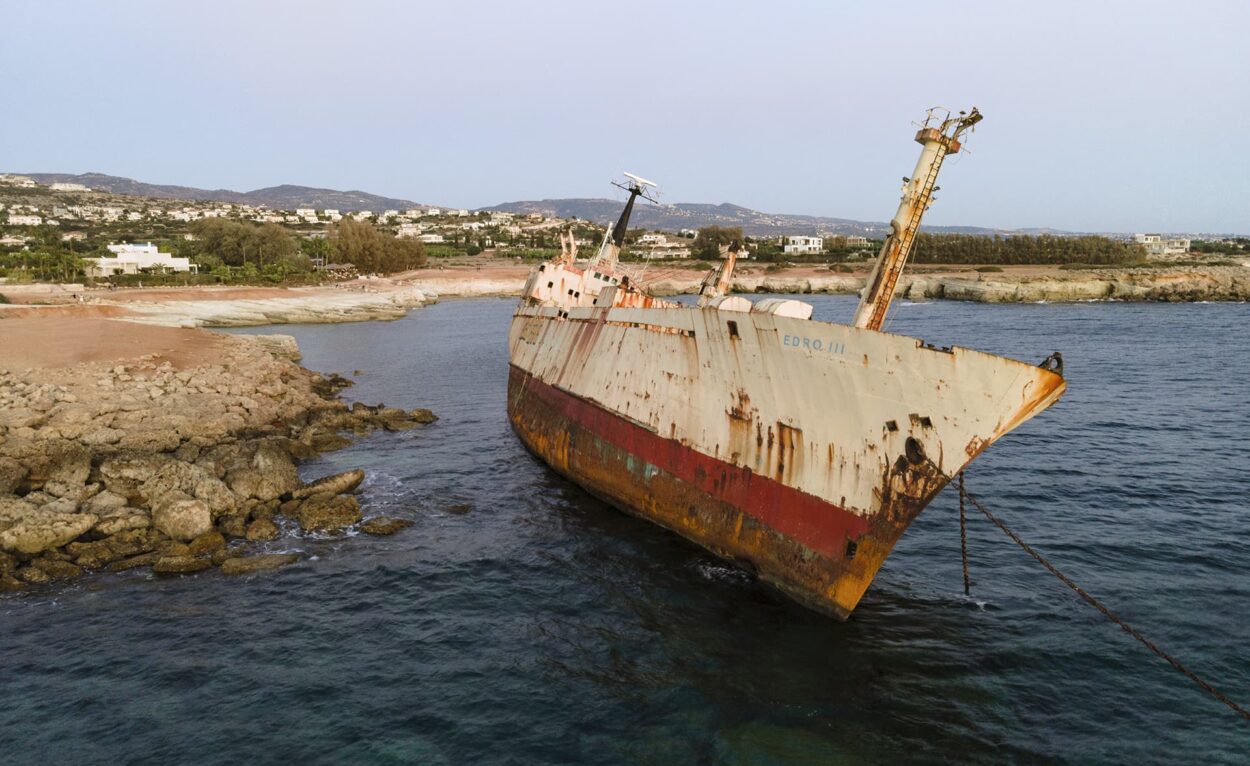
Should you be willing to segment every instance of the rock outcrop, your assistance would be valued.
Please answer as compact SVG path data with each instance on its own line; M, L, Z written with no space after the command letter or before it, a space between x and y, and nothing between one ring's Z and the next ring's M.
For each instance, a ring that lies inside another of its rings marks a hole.
M142 323L174 327L230 327L278 324L350 322L403 318L409 310L435 302L437 294L410 286L374 288L367 281L340 283L336 289L312 288L308 289L292 288L287 296L243 299L231 298L220 300L177 300L124 304L129 313L126 319ZM279 353L290 353L291 342L286 349L279 349Z
M302 530L331 535L361 522L362 512L354 493L366 477L362 470L349 471L304 484L295 463L348 442L349 436L376 429L399 430L434 421L432 412L340 402L336 393L351 381L320 376L295 365L293 341L268 342L251 336L227 336L225 352L195 365L177 364L152 353L125 363L81 363L74 366L0 371L0 592L71 578L90 571L118 571L149 566L160 575L190 574L219 566L233 574L257 571L289 563L287 556L247 556L247 548L279 537L283 528L273 518L280 513L293 515Z

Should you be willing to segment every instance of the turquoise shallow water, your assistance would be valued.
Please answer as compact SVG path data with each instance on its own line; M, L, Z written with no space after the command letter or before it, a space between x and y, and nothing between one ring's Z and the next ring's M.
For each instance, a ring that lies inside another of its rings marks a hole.
M837 623L797 607L672 535L593 500L528 456L505 420L507 300L446 301L392 323L258 328L296 335L310 368L358 376L348 398L433 408L443 419L424 430L377 434L303 467L308 478L357 465L370 470L362 496L368 510L413 517L415 526L393 538L287 539L274 548L303 550L309 559L283 571L241 581L208 574L171 580L130 572L0 600L0 757L6 763L817 764L923 762L1245 762L1250 759L1250 728L1084 605L978 516L970 528L973 599L962 596L955 493L943 493L907 533L850 622ZM1032 360L1063 350L1071 389L1058 405L987 451L969 471L969 487L1059 566L1242 703L1250 703L1250 536L1250 354L1244 341L1250 306L1090 304L993 306L941 302L900 306L890 330ZM847 320L854 306L848 298L816 296L817 318Z

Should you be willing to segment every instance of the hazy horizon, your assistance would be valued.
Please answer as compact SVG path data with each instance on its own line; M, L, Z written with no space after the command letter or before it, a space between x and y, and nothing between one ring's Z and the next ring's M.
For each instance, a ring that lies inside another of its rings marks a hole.
M889 219L917 154L912 125L929 106L978 107L987 115L962 156L948 162L928 224L1100 231L1244 232L1250 229L1250 174L1239 143L1250 131L1250 100L1242 98L1250 62L1241 32L1250 25L1250 7L1214 1L1182 10L1160 3L1058 3L1026 8L975 2L956 8L889 2L847 9L815 3L672 5L645 2L607 9L560 2L529 6L484 2L462 7L277 2L258 7L228 1L203 10L139 1L90 6L54 1L36 5L5 1L0 10L13 33L0 54L8 73L7 119L0 127L0 168L16 171L112 174L151 183L244 191L283 184L357 190L426 203L476 208L517 200L613 196L607 181L626 169L660 181L664 202L730 202L762 211L880 221Z

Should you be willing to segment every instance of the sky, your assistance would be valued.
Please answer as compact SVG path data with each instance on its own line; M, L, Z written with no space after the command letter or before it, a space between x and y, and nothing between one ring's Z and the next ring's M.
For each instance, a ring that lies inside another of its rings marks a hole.
M1250 232L1250 3L1217 0L1044 2L732 2L545 2L235 2L0 0L0 70L5 73L0 112L0 172L104 172L149 182L244 190L287 183L371 192L436 205L476 208L514 200L619 196L608 182L627 170L660 182L663 202L730 202L765 211L882 221L890 219L918 154L913 125L929 107L978 108L986 115L962 154L945 164L927 224L1098 231Z

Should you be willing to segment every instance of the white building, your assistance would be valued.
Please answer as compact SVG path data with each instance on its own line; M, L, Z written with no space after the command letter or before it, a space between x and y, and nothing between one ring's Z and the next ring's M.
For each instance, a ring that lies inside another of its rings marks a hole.
M643 246L662 246L667 244L667 239L663 234L653 233L649 233L639 237L637 244Z
M27 188L32 188L38 185L30 177L12 174L0 174L0 184L4 184Z
M412 223L403 223L398 226L396 236L402 238L407 238L418 237L426 227L422 224Z
M40 225L44 222L41 217L36 215L21 215L10 213L8 217L8 224L14 226L36 226Z
M71 192L91 192L90 188L82 184L76 183L61 182L51 183L50 188L52 191Z
M654 248L646 251L642 254L645 259L650 260L663 259L661 260L680 259L686 259L690 257L690 249L687 247L665 247L663 248Z
M107 249L115 255L110 257L88 258L83 260L95 263L86 267L87 277L106 277L121 274L180 272L198 272L197 266L190 263L188 258L173 257L170 253L160 252L157 246L151 243L141 244L123 244L109 245Z
M783 252L786 254L818 254L823 252L823 238L818 236L814 237L810 236L788 236L783 239Z
M443 236L439 234L422 234L417 237L418 241L427 244L441 244L445 241Z
M1145 247L1147 255L1157 256L1172 255L1185 255L1190 251L1190 239L1164 239L1160 234L1135 234L1134 240Z
M846 243L848 247L864 247L869 244L869 240L863 236L853 235L845 236Z

